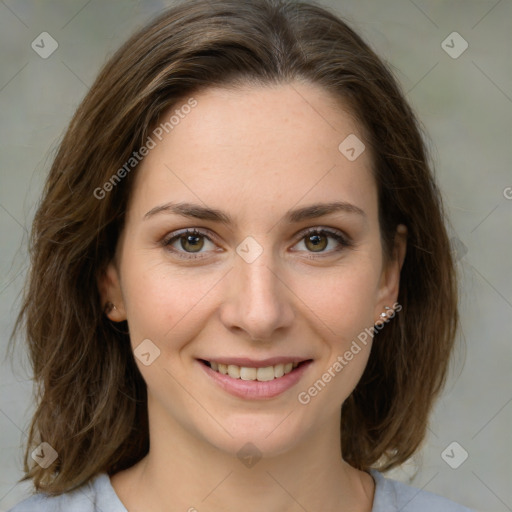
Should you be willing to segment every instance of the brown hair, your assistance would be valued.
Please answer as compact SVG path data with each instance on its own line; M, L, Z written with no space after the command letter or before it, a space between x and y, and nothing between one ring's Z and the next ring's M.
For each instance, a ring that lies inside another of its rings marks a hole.
M378 188L379 218L384 249L389 255L392 237L399 222L408 226L408 240L398 299L404 309L379 334L363 376L342 407L341 439L344 460L362 470L374 467L385 470L404 462L417 450L425 436L429 412L444 383L458 319L456 281L440 195L431 172L418 123L389 69L349 26L338 17L314 3L273 0L189 0L169 9L133 36L109 60L74 115L53 162L33 224L30 244L31 270L14 333L24 327L34 374L37 407L32 420L24 462L25 480L32 478L36 489L57 495L79 486L101 471L113 474L132 465L145 456L149 448L146 387L133 358L126 323L114 324L103 314L96 280L113 256L123 221L134 173L129 173L100 200L93 192L104 185L144 142L162 113L183 98L210 86L229 86L250 83L264 86L302 80L321 86L348 107L358 121L373 156L373 170ZM41 441L47 441L59 455L48 469L29 463L31 450Z

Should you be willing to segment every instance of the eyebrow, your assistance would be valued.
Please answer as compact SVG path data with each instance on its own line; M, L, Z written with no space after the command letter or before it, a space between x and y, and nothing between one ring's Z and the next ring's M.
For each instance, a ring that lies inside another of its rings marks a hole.
M168 203L154 207L145 214L143 221L161 213L174 214L195 219L206 220L222 223L228 226L235 224L230 215L220 210L186 202L178 203L168 202ZM350 203L342 201L337 201L326 203L318 203L287 211L283 218L284 221L291 223L298 223L307 220L312 219L339 212L356 214L366 218L366 213L360 208Z

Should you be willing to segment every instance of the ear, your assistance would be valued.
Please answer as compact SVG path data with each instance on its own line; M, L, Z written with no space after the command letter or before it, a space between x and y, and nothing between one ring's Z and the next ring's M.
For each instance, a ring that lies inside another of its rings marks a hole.
M400 278L400 273L405 259L407 244L407 229L405 225L399 224L396 231L392 253L386 262L383 268L379 285L378 298L374 315L376 321L381 318L381 313L385 312L385 307L392 307L397 301L399 292Z
M100 275L97 280L97 283L103 310L109 319L116 322L120 322L126 319L126 314L120 282L118 269L114 261L111 261L106 268ZM108 308L108 304L109 302L113 304L114 308Z

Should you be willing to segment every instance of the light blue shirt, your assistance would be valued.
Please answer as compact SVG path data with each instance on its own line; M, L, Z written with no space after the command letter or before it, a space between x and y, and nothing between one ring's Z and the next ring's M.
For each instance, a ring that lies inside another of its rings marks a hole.
M100 473L88 483L68 493L52 497L39 493L32 495L11 508L8 512L128 512L120 500L110 482L109 476L105 473ZM429 492L417 489L397 481L386 478L379 472L370 470L376 484L372 512L475 512L472 510Z

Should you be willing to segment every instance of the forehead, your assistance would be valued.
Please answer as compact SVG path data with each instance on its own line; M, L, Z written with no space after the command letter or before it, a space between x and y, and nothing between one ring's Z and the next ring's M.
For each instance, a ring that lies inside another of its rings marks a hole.
M376 190L372 175L369 151L365 150L352 162L340 150L340 144L348 137L363 138L360 128L347 109L324 89L312 84L294 83L274 86L247 86L234 89L209 88L179 101L162 116L158 136L151 135L155 144L138 167L132 202L136 210L149 209L158 204L173 200L201 202L213 207L225 209L231 205L243 216L255 210L271 212L280 208L288 210L291 206L321 201L348 201L366 209L376 207Z

